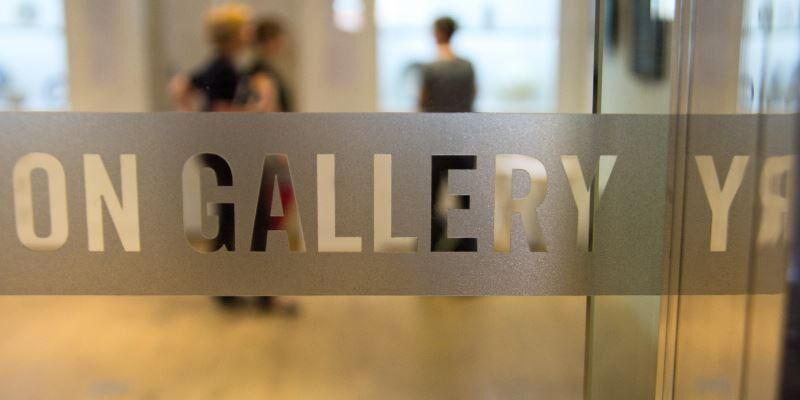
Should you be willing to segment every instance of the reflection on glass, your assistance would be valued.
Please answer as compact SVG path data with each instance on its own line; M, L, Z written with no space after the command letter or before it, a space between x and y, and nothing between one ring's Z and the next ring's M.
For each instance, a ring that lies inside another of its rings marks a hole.
M759 188L759 199L762 207L760 224L757 236L757 242L760 247L766 247L789 244L790 234L790 220L792 216L790 210L791 195L795 193L794 187L796 178L792 173L797 167L797 156L776 156L767 158L762 169Z
M736 194L741 186L749 160L749 156L735 156L732 160L724 182L720 182L717 173L717 169L713 156L699 155L695 159L711 212L710 239L710 252L725 252L727 248L727 242L729 214L730 207Z
M739 75L739 109L743 112L767 111L772 112L795 112L800 106L800 46L798 46L798 29L800 25L800 8L795 0L784 0L768 1L750 0L744 2Z

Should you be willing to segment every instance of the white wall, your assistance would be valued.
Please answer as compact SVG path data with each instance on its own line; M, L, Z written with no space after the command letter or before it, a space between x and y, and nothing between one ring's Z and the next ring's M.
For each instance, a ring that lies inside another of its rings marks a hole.
M360 32L351 34L337 30L333 25L331 1L299 1L296 15L298 23L297 28L303 32L298 38L298 73L303 79L298 82L300 108L304 111L327 112L370 112L377 111L377 83L374 14L374 0L365 0L365 24Z
M104 112L119 111L149 111L152 107L153 101L151 87L151 68L148 33L149 1L65 0L65 12L68 53L71 110Z
M592 112L593 82L594 40L594 0L561 1L559 42L558 112L565 113L587 113Z
M635 75L632 70L633 12L633 6L634 0L618 0L619 19L618 44L612 49L606 46L603 53L601 109L603 113L668 113L670 109L671 86L668 72L664 73L664 78L658 80L644 79ZM666 64L663 71L670 71L670 37L671 25L666 25L664 42L667 47L664 51Z

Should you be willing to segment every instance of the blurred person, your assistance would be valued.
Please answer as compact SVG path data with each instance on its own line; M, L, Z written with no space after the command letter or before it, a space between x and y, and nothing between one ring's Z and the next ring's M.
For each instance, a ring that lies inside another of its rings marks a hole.
M258 20L255 24L252 47L255 60L242 76L236 96L235 103L247 111L260 112L288 112L293 111L289 91L284 80L273 64L275 59L281 52L285 46L285 31L280 21L275 18L265 17ZM261 296L256 298L256 303L264 311L274 310L291 315L297 314L297 307L295 303L271 296ZM284 204L294 202L294 198L283 198Z
M198 102L202 104L199 109L203 111L233 111L235 95L240 79L240 75L234 63L246 47L248 41L247 32L250 21L250 13L247 7L236 4L224 4L210 9L205 16L205 28L213 53L211 59L189 76L182 73L175 76L169 84L169 91L176 108L181 111L196 111ZM220 296L215 298L221 306L231 307L240 304L242 299L232 296Z
M198 100L202 101L201 110L217 112L232 111L277 111L277 107L269 104L278 104L276 95L270 93L279 93L275 87L260 87L261 100L253 103L237 100L237 94L246 75L242 74L237 70L236 61L246 49L250 39L250 9L240 4L225 4L210 9L206 17L206 30L213 49L213 56L208 62L189 76L180 74L173 78L169 88L176 107L182 111L195 111ZM264 311L277 311L290 315L297 315L297 306L293 302L283 301L271 296L259 296L252 299ZM230 296L218 296L213 298L222 306L229 308L241 305L246 301L246 297ZM269 84L274 81L264 79L265 83Z
M424 112L472 112L474 100L476 95L476 80L472 62L459 57L453 52L451 45L452 38L458 29L458 25L453 18L445 16L437 19L433 25L433 33L437 47L437 60L422 67L422 82L419 97L419 109Z
M457 23L451 17L440 17L433 23L433 33L436 41L438 57L436 61L422 66L422 83L419 98L419 109L424 112L472 112L476 91L475 74L471 62L455 55L451 46L451 40L458 28ZM447 183L440 180L435 180L433 190L433 203L443 205L442 209L434 208L431 223L431 234L434 248L439 251L472 251L474 244L464 240L445 240L447 229L447 210L449 206L437 200L448 192ZM453 166L458 165L465 168L470 169L469 160L452 160ZM464 198L458 200L461 207L468 207Z
M213 52L211 59L190 75L180 74L173 78L169 86L170 94L177 109L183 111L195 111L199 99L201 104L199 108L203 111L237 111L234 100L241 76L236 67L236 59L241 56L249 41L250 19L250 11L246 6L237 4L225 4L211 8L206 16L205 27Z
M274 65L276 59L286 46L286 31L278 18L266 17L260 19L255 23L253 49L255 60L245 73L242 86L243 90L238 97L245 97L240 102L248 105L248 109L252 111L273 112L290 112L294 111L291 95L285 80Z

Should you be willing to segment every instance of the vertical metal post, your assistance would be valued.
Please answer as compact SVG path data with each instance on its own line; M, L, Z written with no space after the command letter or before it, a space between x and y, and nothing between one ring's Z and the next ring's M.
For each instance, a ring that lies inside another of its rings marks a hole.
M604 36L604 16L605 0L595 0L594 19L594 42L592 96L592 114L599 114L601 111L602 89L602 67ZM593 296L587 296L586 301L585 335L584 358L584 371L583 396L585 400L591 399L592 377L592 359L593 305Z

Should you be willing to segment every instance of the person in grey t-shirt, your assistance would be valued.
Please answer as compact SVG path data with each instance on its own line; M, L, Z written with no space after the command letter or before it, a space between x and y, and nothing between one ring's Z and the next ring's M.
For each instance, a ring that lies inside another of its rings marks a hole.
M451 17L440 17L434 23L433 30L437 45L438 59L431 63L424 65L422 69L422 82L419 100L419 109L424 112L473 112L473 105L476 93L475 73L471 62L455 55L450 44L451 38L458 28L457 24Z

